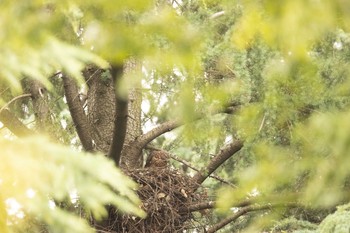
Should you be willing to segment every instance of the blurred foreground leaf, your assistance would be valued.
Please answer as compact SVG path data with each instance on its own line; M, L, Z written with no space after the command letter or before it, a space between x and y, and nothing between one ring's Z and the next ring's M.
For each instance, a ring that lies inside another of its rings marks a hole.
M43 138L35 137L21 140L10 141L1 139L0 143L1 151L0 178L1 198L5 201L8 215L7 221L1 204L0 209L0 222L1 232L6 232L4 222L11 223L9 227L19 227L16 223L32 218L39 222L44 223L54 232L93 232L92 228L82 219L73 213L63 209L58 204L72 199L71 192L76 192L79 202L86 212L92 214L97 220L107 215L106 205L111 204L115 206L121 211L130 213L141 217L145 216L144 212L137 207L140 202L134 191L136 187L135 183L120 172L113 163L101 155L93 155L85 153L80 153L66 147L54 144Z

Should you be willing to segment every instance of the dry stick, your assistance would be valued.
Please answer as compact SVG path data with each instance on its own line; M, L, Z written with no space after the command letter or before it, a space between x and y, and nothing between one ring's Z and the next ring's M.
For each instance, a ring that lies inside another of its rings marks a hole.
M79 90L75 80L65 75L62 76L63 81L65 94L70 113L76 129L78 135L83 147L87 151L93 151L93 145L92 141L90 125L89 125L87 117L84 112L83 105L80 100L79 95Z
M255 211L259 211L268 209L277 208L284 208L289 207L294 208L300 206L295 203L279 203L275 204L257 205L252 205L244 207L239 210L235 213L228 217L224 219L220 222L214 225L205 232L209 233L213 233L224 227L228 224L234 221L244 214Z
M154 128L148 132L139 137L135 143L137 143L140 148L144 148L146 145L159 136L176 128L181 126L185 123L177 119L173 120L170 120L166 122L162 123ZM218 110L217 112L213 113L213 115L216 114L220 113L233 114L240 108L240 105L235 103L230 103L223 109ZM199 120L202 118L198 117L194 120Z
M222 149L221 149L219 153L215 155L213 159L211 159L211 160L207 166L207 167L196 173L192 180L197 184L193 191L197 190L197 189L204 181L208 177L222 164L227 160L234 154L240 150L243 146L243 141L242 143L239 139L227 145Z

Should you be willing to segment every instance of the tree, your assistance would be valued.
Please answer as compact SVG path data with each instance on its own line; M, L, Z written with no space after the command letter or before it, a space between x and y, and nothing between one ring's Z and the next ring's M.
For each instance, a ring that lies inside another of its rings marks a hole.
M349 173L346 166L348 150L348 55L349 51L348 14L349 4L343 1L286 1L282 4L271 1L141 1L133 0L125 2L67 1L2 2L0 21L4 22L0 67L1 98L0 121L11 132L3 130L2 135L12 140L1 140L5 161L1 167L2 179L9 191L1 194L2 203L22 203L27 224L16 223L17 218L10 219L11 213L8 206L0 205L0 229L5 232L44 229L55 232L85 232L92 229L83 222L75 226L76 212L89 221L91 227L101 231L158 232L177 232L191 229L191 220L197 220L196 230L217 231L230 224L229 232L240 229L251 231L270 230L299 230L332 229L332 224L347 213L347 206L326 218L336 207L349 202L347 184ZM78 194L79 204L72 206L72 192ZM136 187L134 181L139 184L138 195L140 202L133 191ZM270 222L271 218L284 220L275 225ZM144 167L147 156L152 165ZM55 203L56 208L50 208L47 202ZM127 179L121 170L135 181ZM51 142L38 135L46 135ZM211 211L216 206L220 212ZM33 195L38 199L27 198Z

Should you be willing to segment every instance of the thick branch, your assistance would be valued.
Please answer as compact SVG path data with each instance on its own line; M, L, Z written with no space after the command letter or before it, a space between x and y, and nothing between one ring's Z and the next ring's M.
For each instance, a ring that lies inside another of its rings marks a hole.
M180 213L188 213L192 212L199 211L207 209L211 209L215 207L215 202L211 201L203 203L198 203L185 207L184 207L180 209L179 210Z
M80 100L79 95L79 90L77 85L75 81L71 78L65 75L62 76L63 79L65 94L72 119L83 147L87 151L93 151L93 146L90 127L87 117L84 112L83 105Z
M170 120L159 125L150 131L142 135L137 141L139 148L143 148L149 143L153 140L161 135L174 129L182 125L183 123L179 120ZM230 103L222 109L219 110L212 114L224 113L229 114L234 114L240 106L239 104L231 103ZM194 120L198 120L202 118L203 117L198 117Z
M127 127L128 111L128 102L127 97L122 96L118 91L116 91L116 115L114 123L114 127L112 144L109 151L109 157L113 159L116 165L119 166L120 159L125 139ZM118 85L120 81L123 72L123 68L120 66L113 66L111 69L111 73L117 90Z
M234 221L244 214L255 211L259 211L269 209L275 208L298 207L298 205L294 203L290 203L284 204L278 203L276 204L256 205L247 206L240 209L235 213L224 219L220 222L214 225L205 232L209 233L213 233L217 231L225 226L230 223Z
M198 184L198 186L203 183L205 179L209 176L222 164L234 154L240 150L243 146L243 144L241 141L237 140L229 144L218 153L210 162L207 166L207 167L196 173L194 177L192 178L194 182Z
M176 120L170 120L159 125L153 129L146 133L141 136L137 141L139 144L141 148L145 147L147 144L159 136L176 128L182 125L182 124L180 121Z
M31 135L35 134L35 132L26 127L13 113L6 109L2 109L2 110L0 113L0 120L4 125L6 127L14 134L19 137L22 137Z

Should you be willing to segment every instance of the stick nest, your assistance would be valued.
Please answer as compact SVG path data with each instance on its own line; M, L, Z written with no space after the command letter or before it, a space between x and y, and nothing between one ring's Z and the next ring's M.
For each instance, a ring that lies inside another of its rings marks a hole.
M206 201L208 199L206 193L197 191L192 192L195 185L188 176L176 170L172 170L168 167L164 168L151 168L138 169L126 172L132 179L139 184L139 188L137 192L142 202L141 208L147 213L147 217L143 219L128 215L122 214L115 214L113 223L111 227L112 232L122 232L143 233L150 232L154 233L163 232L182 232L185 230L196 228L195 224L199 224L194 221L194 216L191 212L187 211L187 207L193 204ZM113 218L111 215L109 219Z

